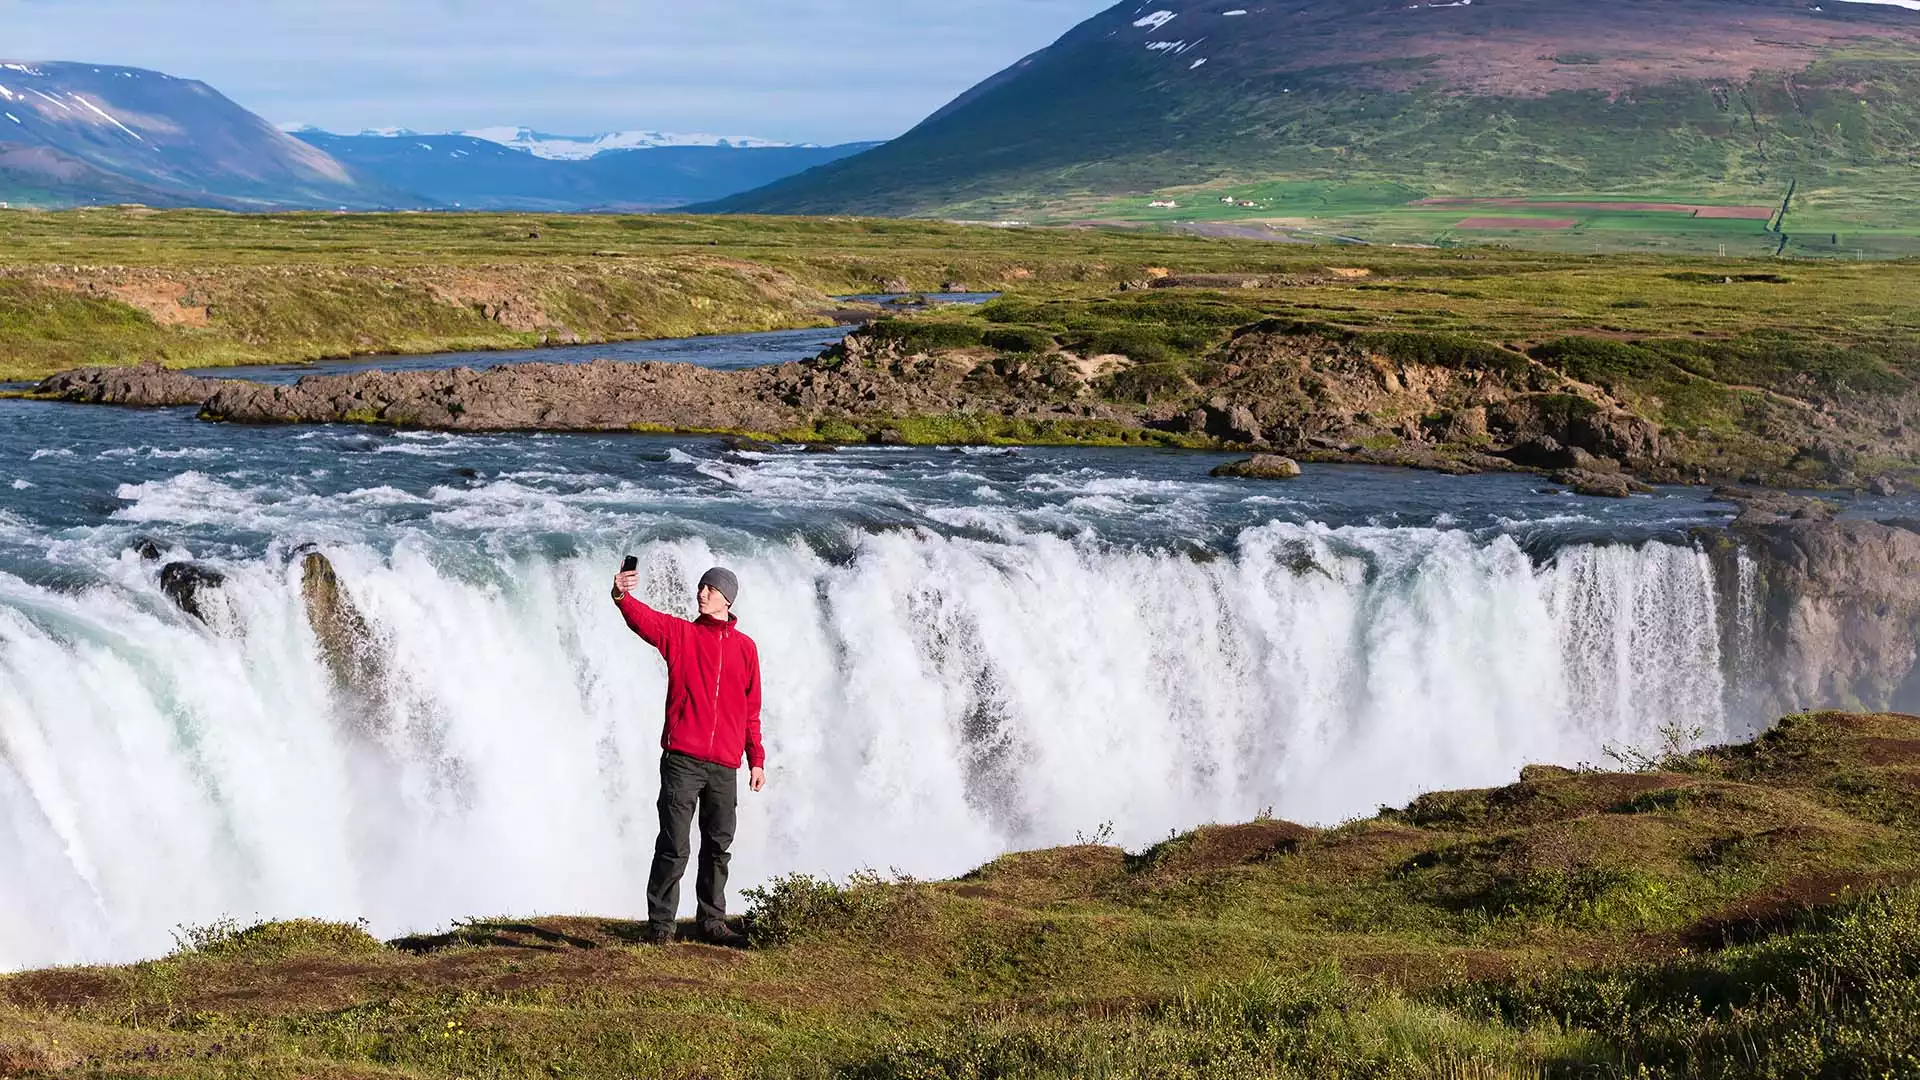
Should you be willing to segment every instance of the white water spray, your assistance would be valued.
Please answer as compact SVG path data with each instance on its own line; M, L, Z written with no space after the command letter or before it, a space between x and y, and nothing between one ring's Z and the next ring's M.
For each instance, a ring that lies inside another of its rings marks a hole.
M1463 532L1272 525L1244 532L1233 555L1207 560L1034 534L991 543L902 530L858 536L851 559L827 561L799 541L731 559L744 585L740 614L764 656L771 788L744 800L735 889L789 870L841 874L866 866L951 876L1009 849L1064 842L1111 820L1119 841L1137 846L1199 822L1244 820L1263 810L1328 823L1431 789L1507 782L1526 761L1596 761L1606 743L1651 744L1670 722L1726 737L1715 582L1705 554L1677 545L1573 547L1538 567L1509 539L1479 543ZM0 967L128 958L165 951L172 927L228 917L368 917L380 934L431 928L461 916L571 912L639 915L651 843L663 665L622 626L605 593L617 551L458 568L415 538L385 553L351 545L328 549L347 591L377 633L388 682L356 710L337 695L300 602L298 571L274 560L233 566L216 630L184 618L131 567L116 587L61 594L0 576ZM661 542L640 551L655 602L684 611L688 583L716 557L700 540Z

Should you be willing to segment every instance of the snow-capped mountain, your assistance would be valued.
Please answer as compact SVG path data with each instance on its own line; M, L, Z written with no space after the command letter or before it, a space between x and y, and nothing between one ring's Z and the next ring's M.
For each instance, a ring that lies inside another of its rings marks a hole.
M359 137L398 138L462 137L480 140L549 160L568 161L588 160L604 152L640 149L680 148L765 149L818 149L822 144L787 142L748 136L632 130L586 135L555 134L522 127L497 126L459 131L424 132L404 127L390 126L364 129L354 134ZM345 137L308 124L286 123L280 129L299 138L308 134Z
M465 135L554 160L586 160L608 151L678 147L720 147L736 149L786 148L800 146L811 147L817 144L797 144L746 136L726 136L703 133L676 133L632 130L581 136L552 134L521 127L489 127L459 132Z
M563 211L594 209L659 209L712 199L747 190L868 149L872 143L832 147L768 146L739 147L730 143L643 146L571 157L539 154L468 134L418 134L392 129L344 136L308 128L294 131L292 136L345 164L358 174L419 195L425 206L472 209Z

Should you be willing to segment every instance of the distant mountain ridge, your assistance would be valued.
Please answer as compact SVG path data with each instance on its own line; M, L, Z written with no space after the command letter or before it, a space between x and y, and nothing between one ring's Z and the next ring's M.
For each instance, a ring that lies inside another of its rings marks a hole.
M607 152L637 149L707 147L741 149L765 149L798 147L817 148L817 144L798 144L747 136L725 136L702 133L674 133L654 131L620 131L583 136L550 134L522 127L491 127L465 131L461 134L526 151L538 157L560 160L585 160Z
M305 134L394 138L423 138L461 136L483 140L552 160L584 160L603 153L634 149L705 147L744 149L787 148L791 147L816 148L821 144L787 142L750 136L724 136L705 133L681 133L644 130L626 130L587 135L554 134L523 127L498 126L456 131L423 131L402 127L370 128L354 133L334 132L309 124L282 125L282 130L297 137Z
M542 155L468 133L431 135L410 133L341 135L309 129L295 131L294 136L348 166L355 174L414 193L419 206L444 208L562 212L589 210L649 210L677 207L745 191L869 149L873 143L832 147L676 145L629 149L605 148L580 158Z
M1859 190L1913 183L1914 147L1920 144L1920 31L1919 0L1330 0L1127 0L968 91L908 133L870 152L702 209L751 212L986 215L1063 196L1135 193L1176 186L1275 179L1384 179L1451 194L1786 187L1789 178Z
M34 205L69 205L108 202L141 202L159 206L205 206L234 209L301 207L371 208L405 202L407 194L364 179L321 151L292 138L203 83L142 69L81 63L12 61L0 63L0 201Z
M428 137L398 132L341 136L315 130L283 131L199 82L141 69L81 62L0 62L0 205L52 207L121 203L245 210L310 209L479 209L563 212L670 208L748 190L870 148L871 143L836 147L791 146L755 138L631 131L585 136L552 135L514 127Z

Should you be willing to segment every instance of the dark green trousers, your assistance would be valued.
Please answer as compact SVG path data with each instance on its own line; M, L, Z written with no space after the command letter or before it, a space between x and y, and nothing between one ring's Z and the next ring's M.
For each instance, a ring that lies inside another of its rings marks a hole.
M695 887L700 925L724 920L730 849L737 821L738 770L668 750L661 759L661 778L658 808L660 823L648 888L649 920L655 926L672 928L678 916L681 882L691 855L690 831L697 812L701 838Z

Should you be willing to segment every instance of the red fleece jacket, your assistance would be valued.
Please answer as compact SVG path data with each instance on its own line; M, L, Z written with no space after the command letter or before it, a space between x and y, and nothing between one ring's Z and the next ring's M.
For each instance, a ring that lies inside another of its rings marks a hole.
M723 622L704 616L692 622L657 611L630 595L623 595L616 602L630 629L660 652L668 667L668 681L662 747L737 770L744 752L749 767L764 768L765 756L761 736L761 684L757 648L753 640L737 629L737 616Z

